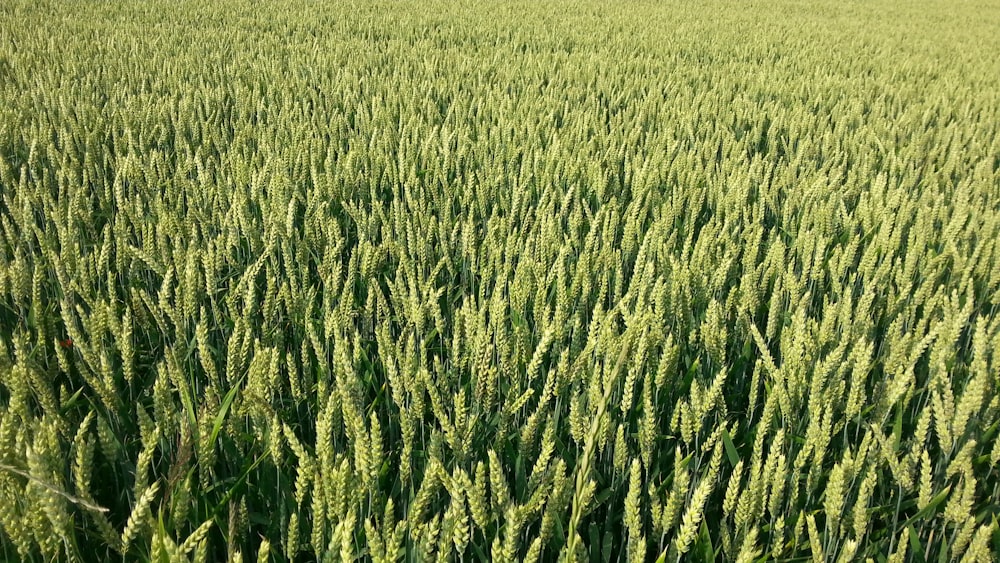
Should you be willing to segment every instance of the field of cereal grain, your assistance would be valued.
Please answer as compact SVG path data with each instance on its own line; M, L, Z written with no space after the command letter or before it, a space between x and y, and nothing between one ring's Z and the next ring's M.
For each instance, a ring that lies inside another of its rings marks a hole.
M0 559L14 561L494 561L987 562L1000 547L1000 3L942 1L495 1L6 0L0 4Z

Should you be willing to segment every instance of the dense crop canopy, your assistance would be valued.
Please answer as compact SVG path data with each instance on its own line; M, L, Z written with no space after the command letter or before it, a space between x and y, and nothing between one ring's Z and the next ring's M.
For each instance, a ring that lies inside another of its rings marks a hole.
M402 2L5 0L0 5L0 558L5 560L302 561L761 561L988 561L1000 547L1000 11L995 2L593 1Z

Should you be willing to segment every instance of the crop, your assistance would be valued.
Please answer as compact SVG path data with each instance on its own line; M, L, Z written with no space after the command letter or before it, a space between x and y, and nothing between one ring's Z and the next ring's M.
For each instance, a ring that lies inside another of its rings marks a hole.
M43 1L9 0L0 4L0 558L5 560L280 561L991 561L1000 548L1000 84L1000 13L991 2L657 2L455 2Z

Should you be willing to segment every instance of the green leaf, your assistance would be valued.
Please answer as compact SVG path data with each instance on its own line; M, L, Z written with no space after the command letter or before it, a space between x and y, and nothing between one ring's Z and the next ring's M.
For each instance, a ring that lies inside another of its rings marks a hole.
M590 523L588 531L590 547L590 559L592 562L599 561L600 540L599 531L596 523Z
M221 428L243 380L242 376L231 389L227 393L223 400L219 411L214 419L211 435L210 444L216 444Z
M980 439L980 443L985 443L992 439L995 433L1000 427L1000 420L997 420L984 431Z
M902 434L903 410L901 406L896 408L896 414L892 434L892 441L893 451L898 451L900 446L900 442Z
M941 546L939 551L938 562L941 563L948 563L949 559L948 555L949 553L949 542L941 542Z
M512 326L515 328L525 327L525 322L523 318L520 313L516 310L512 308L510 312L511 312L511 316Z
M483 550L478 544L477 542L473 541L470 545L479 561L489 561L489 558Z
M915 562L924 563L924 548L917 533L912 526L907 526L910 548L910 560Z
M168 536L163 516L162 510L159 510L157 516L157 525L159 533L155 535L153 539L154 545L159 543L160 547L159 553L160 555L156 563L170 563L168 555L162 540Z
M518 501L527 499L529 493L527 485L527 479L525 466L523 457L517 452L514 467L515 465L515 485L514 498L520 500Z
M262 461L268 456L260 456L247 466L241 474L228 489L219 503L217 503L214 513L217 516L225 510L230 500L234 498L239 489L245 482L250 473L259 466Z
M703 518L701 525L697 542L692 554L704 562L711 562L715 561L715 551L708 528Z
M911 525L917 521L922 519L934 513L936 509L947 497L950 492L951 484L930 500L927 506L920 510L912 517L903 523L902 527L906 527Z
M1000 553L1000 523L995 515L993 515L992 520L992 526L993 532L992 537L993 549L994 553Z
M84 389L85 388L81 387L71 396L62 403L61 408L62 413L64 414L70 410L76 403L79 399Z
M731 465L734 467L738 464L740 457L731 436L726 428L723 428L722 437L723 442L727 456Z

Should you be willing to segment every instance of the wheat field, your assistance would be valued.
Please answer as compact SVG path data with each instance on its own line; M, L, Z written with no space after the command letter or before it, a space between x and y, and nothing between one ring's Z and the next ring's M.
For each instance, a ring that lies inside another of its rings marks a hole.
M988 562L1000 553L1000 5L992 0L682 2L567 0L172 1L4 0L0 5L0 559L7 561L489 561Z

